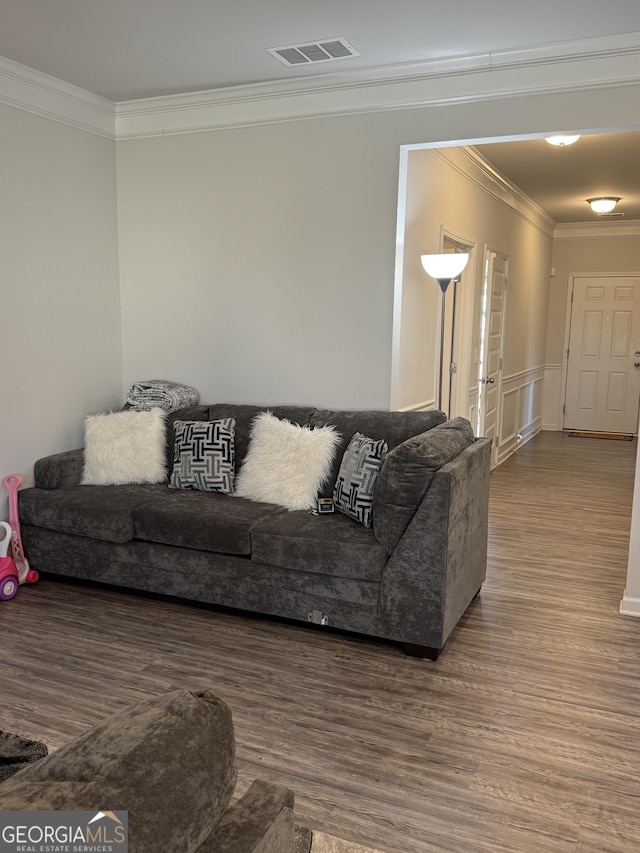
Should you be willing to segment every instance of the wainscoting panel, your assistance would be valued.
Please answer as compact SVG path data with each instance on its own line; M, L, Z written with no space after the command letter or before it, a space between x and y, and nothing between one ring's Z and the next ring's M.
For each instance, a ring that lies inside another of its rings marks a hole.
M542 408L543 415L542 420L542 430L561 430L563 425L562 412L562 364L546 364L544 371L544 388Z
M545 368L541 367L504 377L502 383L500 430L497 461L499 465L520 446L540 431L542 427L543 392L545 377Z
M516 437L518 430L518 412L520 397L520 388L507 389L504 383L502 390L502 398L499 405L501 406L500 437L499 444L500 448L512 439Z

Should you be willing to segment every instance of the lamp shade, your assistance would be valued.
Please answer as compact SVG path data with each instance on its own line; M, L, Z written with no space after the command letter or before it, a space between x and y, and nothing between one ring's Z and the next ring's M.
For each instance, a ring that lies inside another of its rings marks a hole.
M421 256L422 265L427 274L437 280L445 280L450 281L456 278L465 268L469 259L469 253L448 253L444 254L426 254Z
M599 214L609 213L615 208L620 199L619 197L600 197L587 199L587 200L593 211Z

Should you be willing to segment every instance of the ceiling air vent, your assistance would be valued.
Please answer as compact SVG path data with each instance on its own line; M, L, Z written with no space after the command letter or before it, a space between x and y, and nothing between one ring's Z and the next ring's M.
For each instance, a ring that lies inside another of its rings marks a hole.
M269 53L288 66L302 65L311 63L337 60L360 55L353 45L342 36L320 41L267 49Z

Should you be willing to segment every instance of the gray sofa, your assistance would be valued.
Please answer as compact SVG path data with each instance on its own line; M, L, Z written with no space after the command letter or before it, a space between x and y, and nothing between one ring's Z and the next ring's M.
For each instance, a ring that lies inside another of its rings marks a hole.
M287 787L259 780L254 781L242 798L231 802L236 782L235 743L231 715L227 706L209 690L181 690L148 699L112 716L52 754L28 766L0 785L0 810L31 810L128 811L128 849L133 853L155 853L159 850L201 853L294 853L294 794Z
M332 411L301 407L268 407L275 416L311 428L333 423L341 438L325 494L331 495L344 450L355 432L386 441L389 449L377 479L373 502L373 527L367 528L343 514L315 515L217 493L169 489L166 485L82 486L83 450L75 450L42 459L35 464L35 487L20 491L19 506L25 552L33 568L41 572L101 582L305 622L311 621L358 634L400 642L408 654L435 659L454 627L482 585L486 570L490 441L474 438L469 423L459 418L448 422L443 412ZM234 418L237 468L248 450L252 420L265 407L217 404L198 406L172 413L167 420L167 464L173 460L173 421Z

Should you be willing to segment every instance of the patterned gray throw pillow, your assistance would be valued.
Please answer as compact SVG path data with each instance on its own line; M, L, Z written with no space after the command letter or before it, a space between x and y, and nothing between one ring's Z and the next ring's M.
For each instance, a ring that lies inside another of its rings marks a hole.
M234 489L235 463L235 420L231 418L213 421L182 421L177 419L174 423L175 439L173 468L169 483L169 488L199 490L232 494Z
M358 521L366 527L372 527L372 510L374 487L383 458L387 450L387 443L383 440L374 440L357 431L352 438L343 456L333 495L335 508Z

